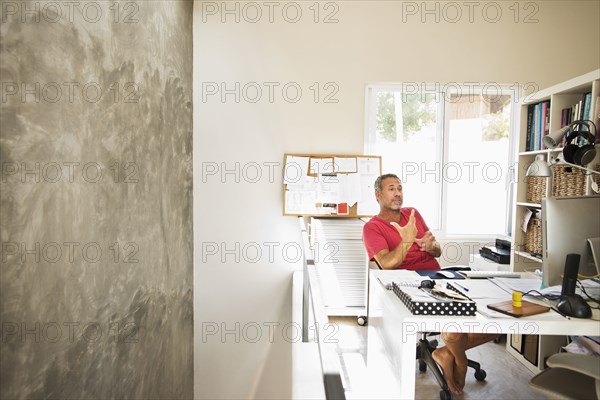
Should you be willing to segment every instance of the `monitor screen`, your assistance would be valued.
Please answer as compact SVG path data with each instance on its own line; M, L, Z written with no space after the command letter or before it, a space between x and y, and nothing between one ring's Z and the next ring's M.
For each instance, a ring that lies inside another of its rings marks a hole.
M545 285L550 286L561 284L567 254L572 253L580 254L581 258L579 269L579 274L590 276L598 273L592 253L591 246L588 239L600 237L600 196L587 196L583 197L542 198L542 229L543 251L543 277Z

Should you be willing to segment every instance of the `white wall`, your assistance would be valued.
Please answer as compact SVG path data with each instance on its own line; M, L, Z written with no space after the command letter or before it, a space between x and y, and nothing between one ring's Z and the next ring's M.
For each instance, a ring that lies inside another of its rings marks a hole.
M481 14L486 2L478 3L470 23L467 7L456 24L447 21L456 16L456 9L444 8L445 3L427 3L432 10L438 4L440 21L436 23L434 15L409 15L404 12L422 2L364 1L342 1L326 3L337 7L337 23L314 23L313 2L298 2L288 6L286 18L294 18L294 4L300 7L303 15L298 23L287 22L281 15L286 3L275 3L273 22L269 22L269 7L262 2L257 2L263 18L254 24L245 20L255 18L256 7L244 8L245 2L194 2L194 246L195 396L201 398L290 397L290 353L287 339L282 337L282 325L291 320L290 295L291 272L302 266L293 260L299 237L295 218L282 216L281 164L284 152L343 153L363 153L364 88L368 82L468 82L533 83L542 88L599 67L599 2L523 1L517 23L509 2L497 2L503 14L496 23L487 22L496 15L489 4L485 14ZM241 88L263 87L263 97L254 104L255 91L249 91L236 102L233 93L222 99L208 91L224 82L230 90L239 82ZM292 82L304 91L295 104L282 97L282 86ZM339 90L334 96L338 103L324 103L323 85L331 81ZM209 335L215 327L233 330L239 322L239 344L233 332L224 337ZM240 10L240 21L236 23L234 14L221 15L224 6ZM221 176L222 168L234 169L237 162L240 167L239 181L234 174ZM223 243L231 250L239 242L239 260L224 251ZM316 81L321 87L320 97L316 103L310 88ZM271 103L266 82L278 83ZM334 10L320 3L320 19ZM532 11L538 22L522 23ZM274 326L274 346L270 342L268 326ZM277 163L271 180L269 163ZM218 165L219 174L206 175ZM254 342L259 325L262 336ZM262 249L262 257L258 260L256 248ZM290 254L281 254L285 244ZM577 57L564 56L571 50ZM257 164L262 175L256 178ZM274 259L267 253L274 248Z

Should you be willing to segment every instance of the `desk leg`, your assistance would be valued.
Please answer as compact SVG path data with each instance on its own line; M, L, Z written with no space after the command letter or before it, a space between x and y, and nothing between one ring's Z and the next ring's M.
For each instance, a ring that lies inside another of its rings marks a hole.
M409 326L407 330L404 325L399 348L400 356L400 369L399 373L400 377L400 399L415 399L416 368L416 348L418 340L418 332L410 330L415 326Z

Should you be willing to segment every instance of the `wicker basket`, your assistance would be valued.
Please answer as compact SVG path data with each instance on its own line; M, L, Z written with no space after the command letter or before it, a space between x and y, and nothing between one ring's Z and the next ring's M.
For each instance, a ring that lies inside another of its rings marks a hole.
M553 172L552 189L552 195L557 197L576 196L581 196L585 195L585 172L584 170L566 165L556 164L551 167Z
M542 224L541 219L537 218L531 218L528 224L527 230L525 234L525 251L530 253L541 254L542 252Z
M541 203L542 197L546 197L546 183L548 179L544 177L535 177L531 176L527 178L527 202L532 203Z

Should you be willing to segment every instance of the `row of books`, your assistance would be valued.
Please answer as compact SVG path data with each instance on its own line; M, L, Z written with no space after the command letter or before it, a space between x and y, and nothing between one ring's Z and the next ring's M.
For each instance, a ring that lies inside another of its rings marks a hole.
M591 112L592 92L588 92L583 94L582 99L571 107L566 108L561 111L561 127L565 126L576 120L590 120L592 117Z
M543 136L549 134L550 108L550 101L544 101L539 103L530 105L528 106L527 123L527 127L526 146L525 151L531 151L540 150L545 148L542 141Z
M551 109L549 100L534 104L528 105L527 122L527 130L525 151L533 151L545 149L542 138L549 133L550 113ZM600 121L600 103L596 103L596 115L593 115L591 107L592 99L592 92L587 92L583 94L581 99L570 107L565 108L561 110L561 121L560 126L561 128L577 120L589 120L596 119ZM566 139L566 136L563 140L563 146Z

